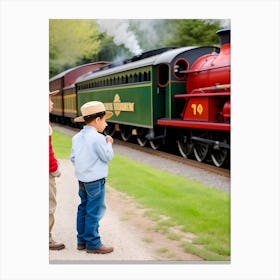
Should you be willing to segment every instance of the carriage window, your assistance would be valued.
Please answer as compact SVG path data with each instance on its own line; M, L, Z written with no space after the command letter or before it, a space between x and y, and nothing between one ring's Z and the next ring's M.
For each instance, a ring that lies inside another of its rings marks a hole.
M138 82L138 78L137 74L134 74L134 82Z
M166 87L168 83L169 79L169 69L168 65L164 64L162 64L157 66L157 80L158 86L162 87Z

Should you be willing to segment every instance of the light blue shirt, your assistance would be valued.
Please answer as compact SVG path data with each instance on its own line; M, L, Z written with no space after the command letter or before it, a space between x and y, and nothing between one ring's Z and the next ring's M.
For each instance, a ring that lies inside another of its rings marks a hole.
M72 149L70 159L74 165L75 169L75 175L78 180L84 182L89 182L101 179L107 177L108 173L108 162L113 158L114 154L112 144L106 142L104 135L97 132L96 128L91 126L85 125L81 131L75 135L72 139Z

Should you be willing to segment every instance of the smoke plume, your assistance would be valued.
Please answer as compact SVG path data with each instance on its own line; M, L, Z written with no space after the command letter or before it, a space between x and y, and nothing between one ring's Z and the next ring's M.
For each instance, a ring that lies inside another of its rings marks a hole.
M136 37L133 31L129 30L129 20L117 19L101 19L97 20L97 25L100 32L105 32L108 36L112 37L114 42L117 46L122 44L132 52L133 54L138 55L142 53L142 49L140 47Z

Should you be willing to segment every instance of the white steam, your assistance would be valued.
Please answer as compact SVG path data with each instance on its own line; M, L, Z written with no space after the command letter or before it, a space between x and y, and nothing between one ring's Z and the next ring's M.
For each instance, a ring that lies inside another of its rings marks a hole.
M129 30L129 22L128 20L118 19L101 19L97 20L97 25L100 32L105 32L108 36L112 37L114 42L117 46L122 44L132 52L133 54L138 55L142 53L142 49L140 47L136 37L133 31Z

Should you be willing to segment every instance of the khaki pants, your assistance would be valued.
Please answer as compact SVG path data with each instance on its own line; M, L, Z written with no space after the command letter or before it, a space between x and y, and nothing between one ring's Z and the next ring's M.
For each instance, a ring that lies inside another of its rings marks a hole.
M54 177L51 175L49 175L49 241L52 241L52 229L55 221L54 216L54 215L56 208L57 203L56 200L56 188L55 177Z

